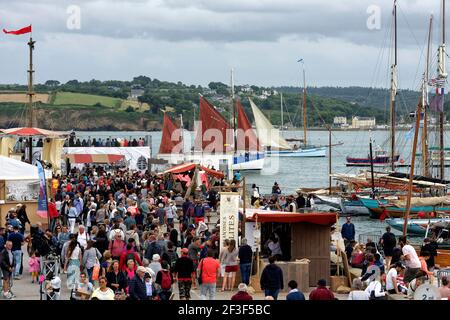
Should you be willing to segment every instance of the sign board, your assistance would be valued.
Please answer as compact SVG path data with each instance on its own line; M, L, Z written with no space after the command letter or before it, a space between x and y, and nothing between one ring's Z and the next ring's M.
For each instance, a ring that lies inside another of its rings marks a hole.
M148 163L153 164L167 164L168 162L168 160L163 159L151 158L149 160L148 158Z
M416 290L414 294L414 300L440 300L441 298L440 292L436 286L426 283L421 285L416 289Z
M239 202L240 194L233 192L221 192L220 195L220 252L223 248L223 241L227 239L235 239L237 244L238 239L239 217Z
M245 225L245 238L247 239L247 243L252 249L254 253L259 247L260 241L260 230L256 230L256 223L254 222L246 222Z

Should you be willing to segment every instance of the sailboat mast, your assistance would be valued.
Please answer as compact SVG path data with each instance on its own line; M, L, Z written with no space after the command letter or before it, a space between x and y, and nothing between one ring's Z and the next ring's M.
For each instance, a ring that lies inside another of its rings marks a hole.
M304 139L304 145L307 146L307 115L306 96L306 83L305 70L303 67L303 121Z
M283 95L284 94L280 93L280 100L281 116L281 130L280 130L282 133L284 124L283 111Z
M429 68L430 61L431 39L432 27L433 15L431 15L429 23L428 40L427 49L426 64L426 68L424 78L424 83L422 95L422 100L424 111L423 109L424 116L423 120L422 139L422 162L423 170L422 175L425 177L429 177L429 166L428 151L429 153L428 146L428 114L429 110L428 95Z
M441 88L438 89L438 94L444 95L444 91L445 81L447 77L445 66L445 54L446 56L445 47L445 0L442 0L441 15L441 29L442 35L441 44L438 51L438 76L439 80L444 80ZM440 153L439 157L440 161L440 171L439 178L444 181L444 174L445 176L444 167L444 116L443 105L439 112L439 149Z
M390 153L391 159L391 170L395 172L395 135L396 113L396 106L397 84L398 84L397 79L397 2L398 1L394 0L393 19L394 17L394 60L391 66L391 86L390 91L391 95L390 104L390 113L391 119L390 123L391 127L391 149Z
M184 115L180 114L180 122L181 136L181 140L182 152L184 155L184 129L183 120L183 116Z
M411 162L409 181L408 186L408 190L407 199L404 218L403 236L406 236L407 232L407 227L411 206L412 189L414 176L415 159L416 155L418 137L418 133L420 125L421 116L422 108L422 99L418 104L416 113L415 118L416 119L415 126L413 145L412 149Z
M236 124L236 110L235 101L234 82L234 71L232 67L231 72L231 98L232 118L233 137L234 143L234 151L235 155L237 151L237 143Z

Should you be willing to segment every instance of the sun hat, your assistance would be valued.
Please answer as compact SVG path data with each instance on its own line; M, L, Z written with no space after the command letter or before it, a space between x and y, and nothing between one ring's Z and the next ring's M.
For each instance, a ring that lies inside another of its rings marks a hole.
M158 254L154 254L152 257L152 261L156 261L156 262L160 261L160 255Z

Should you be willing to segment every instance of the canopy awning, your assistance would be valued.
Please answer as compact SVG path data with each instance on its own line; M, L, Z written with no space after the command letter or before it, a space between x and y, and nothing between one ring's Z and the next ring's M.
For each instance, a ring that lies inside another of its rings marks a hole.
M37 166L26 163L21 161L6 157L0 155L0 180L4 180L8 181L13 180L34 180L38 181L39 179L38 171Z
M25 136L29 137L30 136L37 136L52 137L69 136L71 132L61 131L53 131L39 128L31 127L16 127L18 128L2 129L0 130L3 134L8 135Z
M273 211L253 209L246 209L246 221L269 222L294 223L303 222L321 225L327 225L331 226L337 222L337 213L320 213L316 212L308 213L293 213L281 211Z
M171 168L161 173L164 174L170 174L168 173L177 174L184 173L193 170L198 166L200 170L204 171L209 175L211 175L220 179L224 177L223 173L219 171L213 170L201 165L193 163L187 163L179 165L178 165Z
M116 154L67 154L66 157L72 163L115 163L123 159L124 159L124 155Z

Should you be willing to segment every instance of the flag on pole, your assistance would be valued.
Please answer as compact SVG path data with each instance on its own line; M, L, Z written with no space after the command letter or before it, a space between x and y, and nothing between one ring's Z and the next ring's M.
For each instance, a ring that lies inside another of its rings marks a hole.
M14 30L8 31L5 29L3 29L3 32L6 34L20 35L22 34L31 33L32 31L32 27L30 24L29 26L22 28L18 30Z
M38 206L37 213L40 217L45 218L48 216L48 211L47 194L46 185L45 172L43 167L40 161L37 161L38 172L39 180L39 189Z
M442 112L444 111L444 94L438 94L434 96L433 96L430 101L430 109L435 111Z

